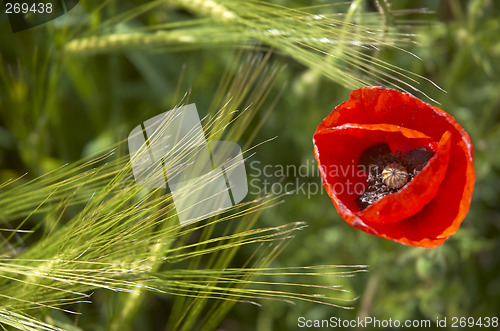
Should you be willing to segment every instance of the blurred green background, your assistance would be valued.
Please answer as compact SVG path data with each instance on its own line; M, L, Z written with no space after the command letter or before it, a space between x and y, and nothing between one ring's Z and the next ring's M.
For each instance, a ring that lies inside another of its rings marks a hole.
M299 316L308 319L354 319L358 316L371 316L381 320L434 320L446 317L450 326L452 317L500 317L500 155L499 151L500 135L500 2L491 0L455 1L393 0L391 10L429 9L393 17L400 30L414 35L415 43L403 47L420 58L388 46L370 54L391 64L428 78L444 89L446 94L422 79L418 79L420 90L439 103L439 107L453 115L471 135L475 150L476 183L470 211L457 234L435 249L409 247L373 236L352 228L341 219L320 184L312 149L312 135L317 125L335 106L348 98L350 90L283 55L273 55L271 61L285 64L272 95L281 95L253 143L258 143L270 138L275 139L256 148L256 154L246 162L251 193L284 193L281 188L298 189L297 184L315 191L293 193L283 197L283 203L265 211L259 220L259 226L275 226L296 221L305 221L309 225L293 239L272 266L338 265L367 264L369 271L352 278L339 278L338 282L351 291L357 300L346 304L354 309L346 310L310 303L263 302L261 307L243 303L236 304L221 326L221 330L296 330ZM108 54L86 55L62 59L55 50L60 49L71 31L62 26L76 27L81 18L90 18L89 29L98 27L103 17L111 17L140 3L136 1L112 2L101 11L94 11L101 3L97 1L81 1L69 18L59 19L33 29L11 34L6 15L0 13L0 45L2 78L0 98L0 183L28 172L31 179L66 163L91 155L125 138L133 127L147 119L172 108L190 88L190 102L195 102L202 117L206 114L225 67L235 50L228 47L211 47L171 51L166 47L160 51L130 50ZM153 296L136 314L134 324L161 330L170 298ZM197 16L191 11L166 4L128 23L147 25L164 21L187 20ZM326 1L277 1L290 8L330 4ZM78 319L90 319L85 325L98 325L107 309L96 309L93 314L82 315ZM294 165L308 171L306 176L281 175L277 169ZM361 11L374 14L377 10L374 1L364 1ZM328 6L321 9L327 13L349 10L348 3L340 6ZM272 175L266 178L257 169L267 165ZM251 255L251 248L245 248L238 254ZM415 93L417 97L431 103L425 96Z

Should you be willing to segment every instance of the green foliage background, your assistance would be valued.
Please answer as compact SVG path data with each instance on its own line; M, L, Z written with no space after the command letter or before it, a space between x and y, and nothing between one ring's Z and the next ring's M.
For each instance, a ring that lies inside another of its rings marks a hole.
M272 265L278 267L331 264L348 265L369 265L369 272L350 278L340 279L339 283L359 297L350 310L303 302L264 301L260 307L246 303L237 303L219 328L227 330L295 330L300 316L310 319L327 319L333 316L343 319L354 319L358 316L371 316L380 319L428 319L460 317L500 317L500 193L500 61L500 4L496 1L479 0L463 1L424 1L396 0L390 2L392 15L385 16L387 27L411 34L416 43L406 43L402 48L382 47L366 51L376 58L429 79L444 89L446 94L419 77L413 84L456 118L470 134L475 148L476 185L470 212L457 234L435 249L408 247L358 231L341 220L324 190L308 196L299 192L283 196L283 203L264 211L257 223L261 226L279 226L290 222L305 221L309 226L298 233ZM7 98L6 89L17 99L15 109L7 109L5 99L0 99L0 183L28 172L31 178L93 154L125 138L133 127L147 119L172 108L189 89L191 102L195 102L201 115L207 114L218 84L235 49L234 45L211 43L200 46L167 45L89 54L54 55L53 49L63 49L78 23L87 18L90 31L101 28L105 18L112 18L138 5L139 1L111 2L98 12L100 1L82 1L71 15L39 27L14 34L10 33L6 16L0 15L0 39L2 82L1 98ZM319 68L308 67L291 56L278 51L270 57L272 62L286 65L279 74L272 95L280 97L268 115L263 110L251 125L262 125L254 143L277 137L255 149L256 154L246 162L250 179L264 181L310 185L315 189L320 185L312 150L312 135L319 122L338 104L347 99L351 88L331 77L325 77ZM147 26L164 22L187 21L204 15L194 8L184 7L175 2L166 3L126 23L112 25L114 31L125 31L135 25ZM136 311L129 328L163 329L172 298L151 294ZM119 294L97 292L95 305L78 318L94 329L112 315L120 300L132 300ZM349 18L350 22L363 24L378 14L376 3L358 1L359 7ZM297 178L276 173L278 166L307 166L308 175ZM328 1L274 1L289 8L325 5ZM328 14L348 12L350 3L313 9ZM258 175L258 166L271 165L273 174L270 179ZM243 247L236 260L252 255L252 247ZM50 94L32 88L46 86ZM430 102L422 93L414 92L416 96ZM260 193L251 184L251 194ZM245 134L239 143L245 146ZM419 7L430 10L410 11Z

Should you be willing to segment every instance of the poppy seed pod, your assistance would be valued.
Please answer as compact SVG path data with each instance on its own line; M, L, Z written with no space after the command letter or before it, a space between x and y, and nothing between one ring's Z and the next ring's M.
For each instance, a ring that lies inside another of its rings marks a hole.
M365 87L351 92L350 99L337 106L318 126L313 139L315 157L321 174L323 184L341 217L350 225L371 234L407 245L431 248L441 245L445 240L456 232L468 212L475 180L473 164L473 147L469 136L453 117L442 110L418 99L410 94L380 87ZM356 171L349 171L354 166Z

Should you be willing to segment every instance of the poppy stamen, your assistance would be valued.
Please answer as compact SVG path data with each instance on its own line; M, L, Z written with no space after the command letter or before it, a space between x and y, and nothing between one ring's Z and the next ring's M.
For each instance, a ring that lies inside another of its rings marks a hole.
M361 155L359 163L359 167L366 170L369 174L367 181L367 186L363 192L355 199L361 210L362 210L386 195L395 193L413 179L423 168L435 153L426 146L419 147L406 154L398 150L396 153L392 153L388 143L380 143L367 148Z
M406 168L402 165L398 163L391 163L384 167L381 176L381 181L387 186L392 189L398 189L402 187L407 183L410 176L409 175Z

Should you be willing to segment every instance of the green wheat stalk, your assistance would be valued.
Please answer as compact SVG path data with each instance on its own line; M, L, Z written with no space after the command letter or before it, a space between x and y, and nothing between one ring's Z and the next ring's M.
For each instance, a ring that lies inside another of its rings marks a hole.
M116 331L128 324L149 292L175 296L167 327L176 330L215 329L237 301L258 304L264 300L294 301L299 300L345 308L354 297L335 284L324 285L325 278L333 283L340 277L349 277L366 270L366 266L324 266L271 268L271 263L285 248L296 232L306 229L304 222L264 228L258 226L259 215L263 210L281 202L281 197L266 196L242 203L219 215L185 226L178 224L171 195L159 189L145 190L135 184L124 140L109 150L34 178L29 174L0 183L0 324L14 328L32 330L59 330L50 312L55 310L78 315L81 305L91 302L93 291L101 289L122 293L127 297L117 304L117 313L110 318L108 328ZM1 92L0 106L7 110L2 115L10 128L20 136L27 136L22 120L34 115L41 126L57 115L56 85L63 69L72 66L72 57L142 49L152 51L177 51L215 47L235 47L251 50L269 50L290 57L315 72L349 88L378 83L416 90L414 85L419 77L375 58L366 50L387 47L403 47L412 41L410 35L398 32L391 26L393 11L382 3L382 15L359 12L360 1L354 1L346 15L314 13L332 7L293 9L257 1L200 1L152 1L123 13L115 13L92 28L84 19L82 26L61 29L60 34L67 42L34 55L32 66L39 77L49 77L48 81L31 81L23 75L22 63L1 72L0 77L6 89ZM256 146L252 141L273 105L264 108L272 86L276 83L281 67L270 63L270 51L263 56L238 54L229 65L212 102L210 116L204 119L204 129L209 141L226 140L238 141L259 113L264 114L253 131L248 132L244 154L248 159ZM153 10L165 10L180 7L186 8L197 14L196 19L138 27L137 17ZM252 246L253 253L238 269L230 266L238 251L245 246ZM107 1L90 16L101 14L112 1ZM26 98L31 83L36 98ZM187 95L178 104L190 103ZM363 22L351 23L355 17ZM34 151L31 159L42 151ZM37 224L29 229L26 224Z
M361 12L362 0L354 0L345 16L334 13L334 5L297 9L293 9L262 1L222 0L173 0L169 1L153 1L103 21L98 29L88 30L75 35L63 48L65 56L86 56L94 54L141 49L147 49L151 51L175 51L201 49L211 47L245 47L254 48L256 43L273 47L278 52L289 57L349 89L353 89L368 85L382 85L422 93L415 85L424 80L438 87L426 78L400 68L370 55L370 50L375 51L385 47L395 48L405 52L404 47L414 43L412 33L404 33L395 29L394 17L401 14L390 9L386 1L379 1L381 15L377 15ZM133 19L161 6L183 7L197 14L200 18L177 22L138 26ZM316 14L319 9L330 13ZM362 23L351 23L354 17Z
M173 329L186 330L195 327L214 329L235 302L257 303L262 300L301 300L340 307L343 300L352 300L336 287L317 285L315 278L329 276L349 276L365 270L364 266L349 266L344 273L333 272L334 266L286 268L268 268L269 263L280 253L296 231L304 229L305 223L294 223L268 228L255 228L260 212L279 202L280 197L259 197L252 201L241 203L221 215L187 226L181 226L176 219L172 197L158 189L147 191L134 183L128 154L118 155L124 140L109 151L90 159L63 166L49 173L31 180L22 177L2 183L0 190L0 217L5 227L2 232L0 267L1 322L12 327L31 329L52 329L40 319L47 309L71 312L80 304L90 302L92 290L101 289L127 293L131 298L122 302L119 315L111 317L109 329L120 329L130 319L148 292L177 295L169 323ZM222 92L217 96L223 103L211 118L205 119L204 128L211 140L220 139L222 134L237 140L256 113L255 105L261 105L280 68L264 64L267 58L248 56L236 60L245 71L222 82ZM228 268L239 248L248 245L256 246L255 252L241 268ZM311 276L311 283L272 281L274 276ZM38 226L30 229L24 225L36 217ZM196 233L200 234L197 242L189 243L189 238ZM199 321L198 316L207 310L210 317ZM270 280L256 281L264 276ZM223 300L213 303L213 298Z

